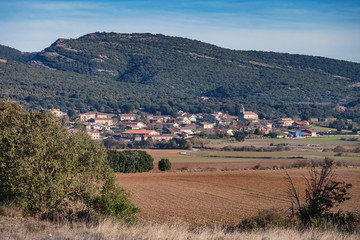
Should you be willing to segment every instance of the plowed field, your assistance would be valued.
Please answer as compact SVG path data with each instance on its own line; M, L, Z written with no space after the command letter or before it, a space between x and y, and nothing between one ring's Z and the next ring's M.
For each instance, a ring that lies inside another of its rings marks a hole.
M151 173L117 174L117 183L127 190L132 192L132 200L141 210L139 216L141 221L148 221L162 223L185 222L191 224L203 225L222 224L235 225L243 218L256 214L258 210L273 208L286 211L289 206L286 193L287 185L284 170L243 170L241 171L185 172ZM352 199L344 203L342 209L360 213L360 168L352 169L337 169L336 174L337 179L354 185L350 190ZM304 189L306 183L302 178L302 174L307 175L308 169L293 169L288 171L299 189Z

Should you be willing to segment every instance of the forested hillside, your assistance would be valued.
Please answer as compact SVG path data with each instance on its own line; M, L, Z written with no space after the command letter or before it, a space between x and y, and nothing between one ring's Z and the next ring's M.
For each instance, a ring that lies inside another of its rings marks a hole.
M143 108L148 111L160 111L164 114L172 114L179 109L192 112L209 112L220 110L233 114L237 113L241 103L247 108L259 112L261 117L291 116L310 117L322 117L342 115L347 118L359 118L360 80L360 64L318 57L268 52L229 50L198 41L183 38L149 34L92 33L76 39L59 39L49 47L38 53L24 53L4 46L0 46L0 74L1 84L0 97L18 100L33 108L44 109L57 107L63 110L76 109L83 111L94 109L101 111L111 111L119 108L124 112L137 108ZM347 106L346 113L336 113L333 108L339 105Z

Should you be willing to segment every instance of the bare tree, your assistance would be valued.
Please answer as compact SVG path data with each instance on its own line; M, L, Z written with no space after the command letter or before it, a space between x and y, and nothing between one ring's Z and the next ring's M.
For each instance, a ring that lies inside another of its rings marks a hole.
M307 187L305 190L305 195L303 199L296 189L293 181L287 171L286 176L288 183L288 194L291 202L291 206L290 208L294 216L297 216L304 225L310 225L315 221L320 219L327 220L334 219L334 213L331 213L331 209L338 206L345 201L350 199L349 193L346 191L353 186L344 182L336 181L334 175L335 171L334 167L334 160L325 157L321 171L312 166L309 172L309 177L303 176L306 181Z

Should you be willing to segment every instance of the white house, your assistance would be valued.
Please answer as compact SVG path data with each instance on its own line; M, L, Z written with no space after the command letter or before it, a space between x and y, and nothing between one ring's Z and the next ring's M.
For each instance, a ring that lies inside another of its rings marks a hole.
M66 114L68 113L63 112L58 109L52 109L49 111L57 117L61 118L68 115Z
M201 122L198 124L204 129L210 129L214 128L215 124L216 123Z

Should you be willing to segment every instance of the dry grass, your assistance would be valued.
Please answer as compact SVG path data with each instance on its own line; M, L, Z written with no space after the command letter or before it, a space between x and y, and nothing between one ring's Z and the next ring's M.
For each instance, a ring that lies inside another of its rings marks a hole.
M19 239L23 240L52 239L63 240L61 239L88 240L107 240L124 239L128 240L135 239L175 239L230 239L257 239L261 240L268 239L283 239L302 240L306 239L317 240L343 239L355 240L360 238L360 235L355 233L351 234L342 233L334 230L325 231L313 230L300 231L292 229L274 229L252 232L227 232L220 228L212 228L192 229L183 224L174 224L170 225L160 224L143 224L138 226L128 227L118 223L108 220L102 222L96 226L87 226L84 224L68 225L70 224L61 225L57 225L46 222L39 222L32 219L19 219L0 217L0 239Z

